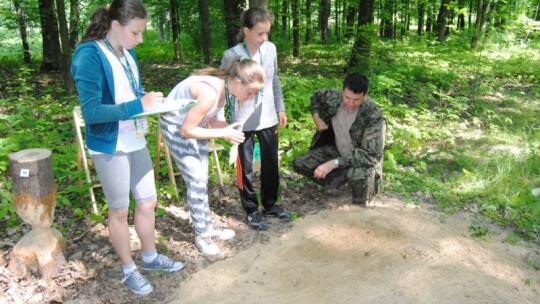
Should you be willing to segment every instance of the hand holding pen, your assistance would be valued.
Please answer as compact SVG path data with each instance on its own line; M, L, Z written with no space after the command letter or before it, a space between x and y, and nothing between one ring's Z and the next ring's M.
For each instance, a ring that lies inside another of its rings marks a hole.
M144 111L150 111L156 109L159 105L164 103L165 99L162 92L149 92L149 93L142 90L138 90L137 92L141 98L141 103L142 101Z

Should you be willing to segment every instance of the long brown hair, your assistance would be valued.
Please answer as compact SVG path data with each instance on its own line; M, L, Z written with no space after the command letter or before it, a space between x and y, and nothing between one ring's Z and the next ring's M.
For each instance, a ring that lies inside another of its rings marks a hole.
M270 11L266 9L262 8L254 7L256 8L251 8L241 13L240 18L241 23L239 31L236 37L237 41L240 42L244 40L245 35L243 29L245 27L251 29L257 24L263 22L270 21L271 24L274 20L274 14Z
M96 40L103 39L106 35L110 28L112 21L117 20L120 25L124 26L134 19L148 19L148 11L140 1L141 0L115 0L109 5L103 6L96 9L91 17L91 22L82 38L81 43L92 40Z

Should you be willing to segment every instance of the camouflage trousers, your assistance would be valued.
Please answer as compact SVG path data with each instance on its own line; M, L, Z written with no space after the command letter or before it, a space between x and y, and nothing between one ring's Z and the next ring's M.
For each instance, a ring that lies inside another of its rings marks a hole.
M328 187L338 187L348 182L353 195L353 203L358 204L365 204L371 201L379 191L381 183L381 177L376 174L375 168L371 167L358 167L352 166L345 168L338 168L333 170L327 175L325 179L318 179L314 177L314 171L320 165L330 160L340 157L340 154L334 146L328 145L311 149L306 153L295 158L293 162L293 167L295 171L307 177L316 183Z

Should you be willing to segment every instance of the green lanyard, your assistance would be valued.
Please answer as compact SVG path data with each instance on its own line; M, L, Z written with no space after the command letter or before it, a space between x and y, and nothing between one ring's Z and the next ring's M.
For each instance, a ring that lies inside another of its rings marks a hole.
M135 96L140 98L142 96L140 96L142 92L138 87L136 80L135 82L135 77L133 72L126 56L126 65L121 61L116 52L106 37L104 37L103 40L106 45L109 49L115 56L118 60L123 68L129 81L131 87Z
M234 121L233 116L235 112L235 105L236 101L234 97L229 94L228 83L228 78L229 77L225 78L225 95L226 101L229 117L229 122L231 125Z
M121 61L116 52L106 37L102 38L108 48L114 55L116 57L123 68L127 77L134 94L138 98L142 97L143 90L139 89L133 72L128 61L127 56L125 57L126 61L126 65ZM147 130L147 125L144 119L134 119L135 130L138 138L143 137Z

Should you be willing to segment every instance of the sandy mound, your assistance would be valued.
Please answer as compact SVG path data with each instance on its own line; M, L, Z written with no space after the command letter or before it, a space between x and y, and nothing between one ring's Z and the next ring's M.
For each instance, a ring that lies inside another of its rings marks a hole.
M529 258L537 259L538 249L510 245L504 242L506 235L502 232L490 235L488 239L472 239L468 230L472 218L464 214L450 216L431 210L407 207L399 200L384 197L375 202L376 207L365 209L349 205L307 216L294 223L294 227L278 237L271 237L268 244L256 244L227 259L216 262L195 274L186 282L182 282L177 292L167 299L172 303L539 303L540 273L526 263Z

